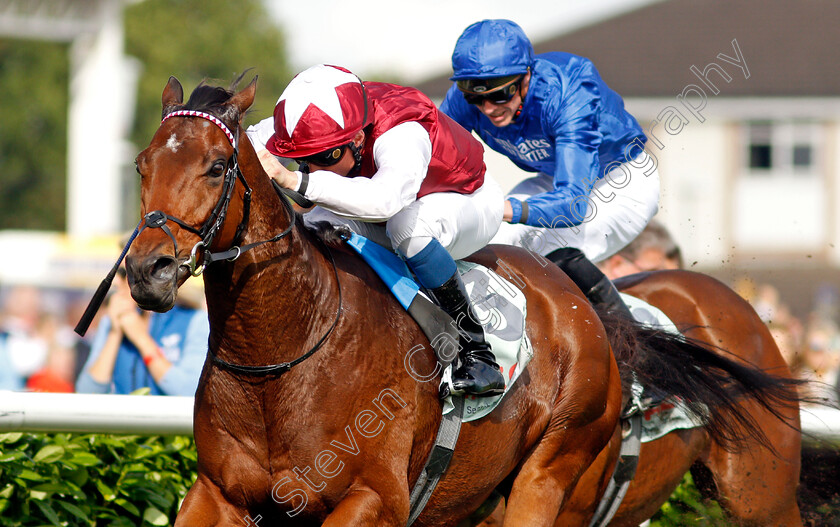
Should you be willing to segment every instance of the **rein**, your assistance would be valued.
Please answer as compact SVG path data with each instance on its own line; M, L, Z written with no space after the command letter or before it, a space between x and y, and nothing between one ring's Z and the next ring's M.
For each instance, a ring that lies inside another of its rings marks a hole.
M265 244L278 241L291 233L296 223L296 214L287 196L304 206L312 206L310 202L297 193L280 187L273 179L272 183L290 217L289 225L281 232L268 239L240 246L234 246L225 251L215 252L205 251L199 267L197 252L202 247L208 249L225 220L235 184L238 179L245 188L243 210L243 217L235 233L234 240L239 239L246 228L250 217L250 202L252 191L240 169L238 162L238 129L235 136L219 118L207 113L189 110L179 110L166 114L161 123L174 116L197 117L205 119L217 125L224 132L234 149L225 174L222 193L210 215L201 227L197 229L178 218L159 210L150 211L140 220L108 275L101 283L75 329L78 334L84 336L94 316L103 302L118 269L133 242L145 228L161 228L173 242L176 256L178 252L177 241L166 223L171 221L202 239L191 249L190 258L178 267L188 267L192 276L200 276L208 264L222 260L235 261L245 252ZM330 248L325 245L336 280L339 302L335 319L325 333L311 349L296 359L288 362L264 366L238 365L222 360L208 348L208 354L212 362L224 369L241 374L257 376L281 375L313 355L324 343L338 323L342 310L342 291L336 264ZM176 272L173 280L178 281Z
M324 343L338 323L342 310L342 292L336 264L332 253L328 246L325 245L332 265L338 290L338 307L335 318L333 322L326 332L310 350L296 359L288 362L264 366L257 366L237 365L220 359L213 351L208 348L208 354L213 362L222 368L236 373L253 376L281 375L287 372L294 366L304 361L314 354Z

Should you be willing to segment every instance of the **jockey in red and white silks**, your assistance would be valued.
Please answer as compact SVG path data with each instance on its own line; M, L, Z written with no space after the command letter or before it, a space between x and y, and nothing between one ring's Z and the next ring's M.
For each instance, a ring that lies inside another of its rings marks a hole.
M482 146L474 138L436 108L430 100L417 90L390 84L365 82L368 105L368 126L372 127L361 150L361 162L350 178L325 170L309 173L304 195L321 207L307 215L307 222L328 217L327 211L352 221L353 230L395 250L408 239L423 235L438 239L455 259L463 258L485 246L497 231L501 216L500 189L494 180L485 177ZM257 149L266 148L283 157L291 157L288 148L283 149L270 140L274 135L275 115L249 128L247 132ZM295 144L295 155L323 150L330 131L317 137L306 150ZM387 233L365 222L388 222ZM298 190L305 175L297 170ZM288 103L281 98L276 107L283 109Z
M335 66L317 65L296 75L277 102L273 115L247 130L267 173L282 186L299 192L319 206L305 216L307 223L322 220L349 225L355 232L399 252L435 302L461 323L463 335L458 367L453 374L455 390L478 395L497 395L504 390L504 381L471 307L453 259L465 257L486 245L498 231L502 215L503 195L499 186L485 174L482 146L469 133L437 109L428 97L414 89L387 83L362 82L349 71ZM274 156L294 159L300 163L299 171L288 171Z

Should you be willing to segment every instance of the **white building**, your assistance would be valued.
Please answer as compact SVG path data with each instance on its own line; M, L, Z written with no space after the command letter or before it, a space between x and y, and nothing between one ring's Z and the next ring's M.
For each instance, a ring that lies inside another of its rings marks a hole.
M536 52L565 51L591 58L607 84L624 97L627 109L639 119L649 138L647 150L657 157L663 182L659 217L670 229L682 247L688 267L731 280L742 274L776 285L797 313L806 311L817 287L827 282L840 287L840 76L840 30L840 3L827 0L672 0L651 5L535 44ZM418 86L435 99L440 100L449 86L449 72ZM492 161L493 172L512 174L509 162Z

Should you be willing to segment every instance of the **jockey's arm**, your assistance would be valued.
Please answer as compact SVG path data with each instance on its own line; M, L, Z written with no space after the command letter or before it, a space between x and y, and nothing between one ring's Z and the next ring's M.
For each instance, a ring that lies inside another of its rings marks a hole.
M246 134L254 147L263 168L270 177L278 182L281 187L296 190L299 178L294 172L289 170L281 163L279 159L270 153L266 148L266 144L269 139L274 133L274 124L273 117L269 117L254 125L248 127Z
M339 215L364 221L373 222L385 221L416 200L421 185L426 175L431 158L431 141L428 133L418 122L407 122L396 126L381 135L374 144L373 155L376 171L372 177L345 177L327 170L320 170L310 173L305 197Z
M598 129L597 109L600 99L597 83L592 75L581 74L560 101L545 104L541 116L544 130L552 130L555 163L553 178L554 188L550 191L533 195L523 202L514 198L508 198L512 214L511 223L524 223L532 226L551 227L567 227L585 222L589 192L600 175L599 149L602 137Z
M585 222L590 191L597 178L599 167L597 152L588 152L578 144L564 144L554 147L560 159L565 158L566 163L557 163L554 178L554 189L531 196L524 201L509 197L506 201L506 208L510 206L511 218L509 223L521 223L533 226L552 228L573 226Z

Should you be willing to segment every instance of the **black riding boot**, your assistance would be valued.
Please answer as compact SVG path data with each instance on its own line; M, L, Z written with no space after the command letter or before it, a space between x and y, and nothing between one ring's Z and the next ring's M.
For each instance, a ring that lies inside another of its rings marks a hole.
M545 257L559 266L581 289L593 305L604 306L608 312L621 313L632 319L631 312L621 298L618 291L614 285L595 264L590 261L579 249L568 247L553 251Z
M563 248L552 252L545 257L558 265L581 289L592 304L604 306L608 312L619 313L633 320L632 314L621 298L617 289L598 267L593 264L578 248ZM657 406L663 402L666 396L660 392L644 385L641 397L644 408Z
M504 392L505 380L488 343L485 341L483 327L477 322L464 285L457 271L440 287L429 290L434 300L456 322L459 332L459 365L453 372L452 384L454 389L470 395L483 396L494 396Z

